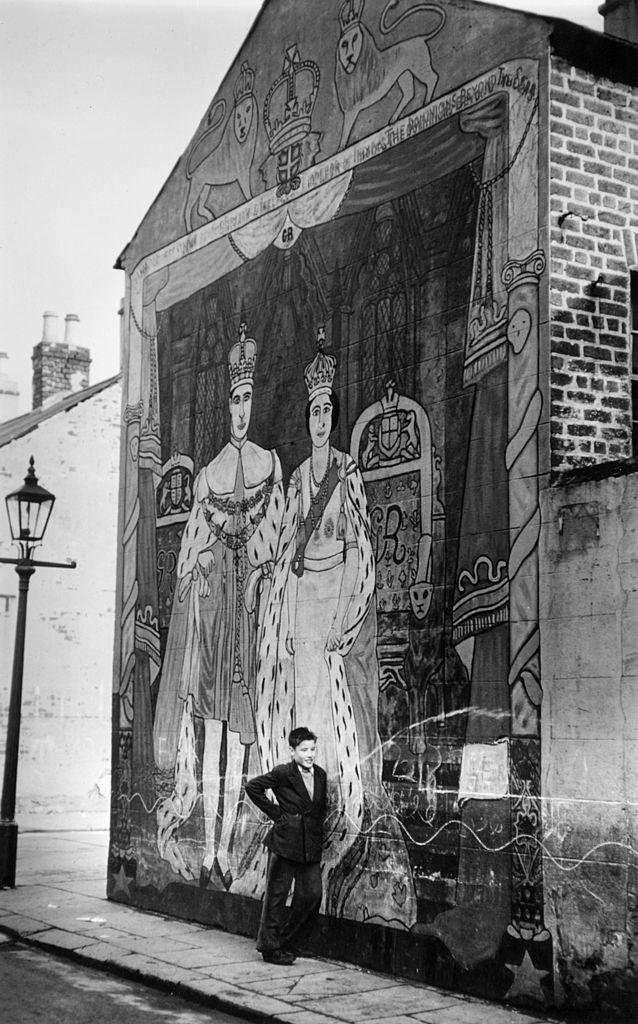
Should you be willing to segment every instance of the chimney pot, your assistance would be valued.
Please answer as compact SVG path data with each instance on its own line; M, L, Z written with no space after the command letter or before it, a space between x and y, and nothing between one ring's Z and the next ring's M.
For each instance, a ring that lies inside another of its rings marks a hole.
M45 311L43 315L43 328L41 341L47 343L54 344L59 341L59 322L58 313L51 311Z
M70 346L75 344L78 331L78 327L80 320L79 315L72 313L68 313L65 317L65 326L64 343Z

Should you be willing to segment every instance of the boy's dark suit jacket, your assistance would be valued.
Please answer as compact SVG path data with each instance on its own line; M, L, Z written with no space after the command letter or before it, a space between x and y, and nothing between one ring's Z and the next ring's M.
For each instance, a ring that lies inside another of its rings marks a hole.
M275 822L265 841L265 845L273 852L290 860L301 862L317 862L321 859L323 828L326 812L326 772L318 766L314 765L314 795L312 801L301 775L301 771L294 762L275 766L272 771L249 780L246 786L246 792L255 805ZM278 805L266 796L266 790L271 790L277 797Z

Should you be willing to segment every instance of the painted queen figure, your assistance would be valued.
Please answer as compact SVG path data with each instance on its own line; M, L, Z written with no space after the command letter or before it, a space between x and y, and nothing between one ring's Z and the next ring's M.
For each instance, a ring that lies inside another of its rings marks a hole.
M308 392L305 423L312 443L311 456L293 471L289 485L270 593L261 628L256 693L257 742L263 772L288 758L287 739L290 729L303 723L318 734L318 758L328 776L328 812L323 839L324 913L409 927L414 922L416 906L405 844L381 783L381 750L377 726L378 670L376 652L375 565L370 536L370 523L362 475L351 456L332 447L330 439L339 419L339 402L333 387L337 359L324 351L325 331L319 328L317 355L303 372Z

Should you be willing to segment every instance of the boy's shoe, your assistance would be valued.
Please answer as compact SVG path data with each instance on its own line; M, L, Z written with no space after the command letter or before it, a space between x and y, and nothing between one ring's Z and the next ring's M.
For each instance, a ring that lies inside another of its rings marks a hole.
M268 963L279 965L292 965L295 960L295 956L289 952L279 949L274 949L270 950L262 950L262 958Z

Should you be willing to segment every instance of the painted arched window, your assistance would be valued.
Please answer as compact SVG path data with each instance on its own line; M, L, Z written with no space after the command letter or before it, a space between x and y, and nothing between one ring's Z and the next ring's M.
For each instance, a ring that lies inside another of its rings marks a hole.
M223 336L215 320L216 304L215 299L203 301L197 335L197 358L195 372L194 451L195 473L207 464L224 445L225 411L224 404L227 398L226 359L226 347Z
M406 349L407 335L408 304L404 255L393 205L387 202L377 209L371 251L366 267L365 297L361 313L360 328L360 375L363 404L367 405L380 397L388 380L392 379L399 385L402 375L402 368L411 361Z

